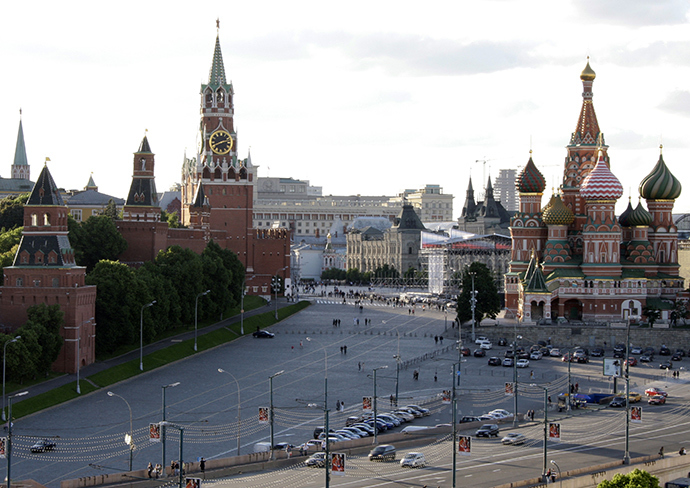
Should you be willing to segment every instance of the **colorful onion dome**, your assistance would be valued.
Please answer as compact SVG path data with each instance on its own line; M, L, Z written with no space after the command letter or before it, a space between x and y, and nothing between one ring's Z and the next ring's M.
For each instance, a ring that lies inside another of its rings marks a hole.
M681 192L682 188L681 184L677 178L670 172L665 163L661 154L659 160L649 175L644 178L640 184L639 189L640 196L648 200L673 200L677 199Z
M530 155L530 159L518 176L516 180L516 187L520 193L542 193L546 185L545 179L536 167Z
M582 72L580 77L582 81L592 81L596 78L596 73L594 71L590 66L589 62L589 58L588 56L587 64L583 71Z
M630 197L629 196L629 200L628 205L625 211L619 216L618 221L620 225L624 227L628 227L630 226L629 221L629 217L633 210Z
M546 225L570 225L574 220L574 213L564 204L559 195L554 195L552 198L552 204L543 212L542 219Z
M600 153L599 160L593 169L582 182L580 189L580 195L587 200L616 200L622 196L623 192L623 188L620 182L610 170L603 157L603 153Z
M630 226L649 226L652 222L653 218L651 214L646 210L640 201L635 209L630 213L628 221Z

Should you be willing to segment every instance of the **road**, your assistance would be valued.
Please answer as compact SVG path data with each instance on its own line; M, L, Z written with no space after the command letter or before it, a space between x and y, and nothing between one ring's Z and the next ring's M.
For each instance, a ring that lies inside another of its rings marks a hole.
M384 410L396 386L396 355L400 355L404 365L399 374L400 403L422 403L433 399L434 415L423 420L429 424L450 422L450 407L437 401L440 390L451 388L453 362L457 359L454 331L441 312L388 307L382 304L366 304L363 310L337 300L324 300L271 328L277 334L274 339L243 338L112 386L111 390L131 404L134 443L133 464L135 469L162 462L161 444L148 441L149 424L161 420L162 386L180 381L180 385L166 390L166 420L184 428L184 458L188 461L203 456L208 460L237 454L237 385L231 376L217 372L220 367L234 374L241 389L241 453L250 452L256 442L268 440L269 426L258 421L258 409L269 405L269 375L285 371L273 379L273 400L275 408L275 441L302 442L311 438L314 426L323 425L324 375L327 360L328 400L332 423L341 426L348 415L360 413L362 397L373 394L372 368L387 367L376 374L380 407ZM52 488L62 480L128 470L129 450L123 439L130 429L129 411L123 399L99 391L14 422L13 480L34 479ZM530 446L497 448L495 440L475 442L476 453L459 463L463 477L473 476L473 486L486 486L512 479L524 458L525 477L534 476L535 466L540 467L540 425L533 424L523 428L533 442ZM564 442L554 448L555 461L567 448L579 453L567 456L567 470L576 461L588 464L622 456L619 427L612 431L610 417L621 413L610 411L573 418L574 426L564 429ZM489 367L485 358L468 357L462 364L460 415L479 414L495 408L513 409L513 399L504 395L503 384L512 380L512 368ZM428 447L431 467L401 474L397 465L371 464L353 458L347 476L333 483L371 483L365 480L391 477L404 476L447 487L449 448L441 444ZM548 385L556 393L567 388L567 365L555 359L543 359L520 371L519 411L539 410L543 402L542 388L528 384ZM645 423L635 427L636 437L643 437L649 425L668 425L681 408L676 397L687 394L684 379L671 386L672 398L667 406L645 408ZM582 392L610 390L611 384L601 377L601 361L572 366L571 376ZM646 384L659 384L659 372L651 367L634 368L632 384L639 391ZM670 453L687 433L685 423L678 428L658 434ZM56 438L57 451L32 455L27 448L42 437ZM169 429L165 465L177 457L177 430ZM319 477L318 470L290 469L304 487L311 476ZM636 454L649 454L658 449L657 441L635 444ZM335 411L335 401L344 402L345 411ZM266 473L255 476L263 482L274 475ZM524 337L525 344L544 338ZM412 379L414 369L420 371L419 380ZM333 319L341 319L340 328L332 325ZM498 348L491 353L502 354L505 348ZM523 455L515 460L513 450ZM255 486L251 477L245 486Z

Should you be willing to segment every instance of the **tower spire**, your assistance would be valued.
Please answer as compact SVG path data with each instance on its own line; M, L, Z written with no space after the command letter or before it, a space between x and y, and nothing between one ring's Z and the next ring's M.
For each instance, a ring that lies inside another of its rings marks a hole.
M20 120L16 145L14 160L11 171L12 175L12 178L30 180L30 169L27 156L23 131L22 114L22 110L20 107Z
M215 88L226 84L226 78L219 38L219 20L217 20L217 35L211 69L210 69L208 85L209 85Z

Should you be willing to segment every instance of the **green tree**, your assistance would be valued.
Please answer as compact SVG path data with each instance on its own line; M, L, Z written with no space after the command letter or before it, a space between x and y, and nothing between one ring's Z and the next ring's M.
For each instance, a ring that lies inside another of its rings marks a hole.
M347 274L346 270L341 269L337 268L328 268L322 272L321 277L322 280L335 280L340 281L346 279Z
M39 337L36 331L31 328L21 332L19 330L10 335L0 335L0 339L3 345L8 341L20 334L21 338L7 347L6 370L7 379L22 384L25 380L35 378L39 372L35 361L42 355L42 348Z
M64 323L64 314L61 310L59 305L47 305L42 303L31 307L27 311L27 323L16 332L23 337L21 338L29 337L27 331L32 331L36 335L40 349L40 354L34 358L34 362L37 373L46 376L50 373L53 364L57 359L63 346L64 340L60 333Z
M626 474L617 474L610 480L604 480L597 485L597 488L660 488L660 486L658 478L645 471L636 468L636 469Z
M192 323L194 319L194 311L196 295L206 290L204 286L203 268L201 257L189 249L185 249L179 246L172 246L165 251L161 251L156 258L155 263L158 267L161 274L177 286L180 309L179 320L183 323Z
M113 199L110 199L102 215L107 217L114 221L121 218L121 214L118 212L117 207Z
M23 227L17 227L11 230L0 233L0 267L3 268L12 265L15 256L20 244L22 236ZM0 278L0 284L4 284L4 273Z
M660 318L661 314L660 310L652 307L644 306L642 310L644 316L646 316L648 321L649 326L652 327L655 323Z
M6 197L0 200L0 228L7 229L12 229L23 226L24 206L30 194L23 194L17 197Z
M75 259L79 265L86 266L88 274L100 260L116 260L127 248L127 242L122 236L111 218L104 215L90 217L84 222L80 224L72 219L68 220L70 243L75 250Z
M96 354L110 353L123 344L135 344L139 339L139 323L141 306L153 300L132 269L122 263L106 260L102 260L96 264L92 272L87 275L86 284L98 286L98 292L96 302Z
M168 212L162 209L161 214L161 221L167 222L170 228L181 228L186 227L181 224L179 216L177 212L178 211Z
M201 255L214 255L220 258L224 266L230 273L230 285L232 301L227 302L224 308L232 307L240 302L243 285L246 273L244 265L240 261L235 253L230 250L221 248L215 241L211 240Z
M471 304L470 300L472 293L472 275L469 273L475 273L474 278L474 288L476 292L476 298L475 319L479 322L484 318L490 318L494 319L500 311L500 300L492 272L484 263L474 262L470 266L463 269L462 276L462 291L458 297L457 318L461 323L466 322L472 319Z

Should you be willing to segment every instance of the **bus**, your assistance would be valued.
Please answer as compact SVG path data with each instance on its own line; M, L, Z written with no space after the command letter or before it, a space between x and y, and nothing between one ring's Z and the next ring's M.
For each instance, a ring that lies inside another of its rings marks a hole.
M665 483L664 487L667 488L689 488L690 486L690 478L679 478Z

